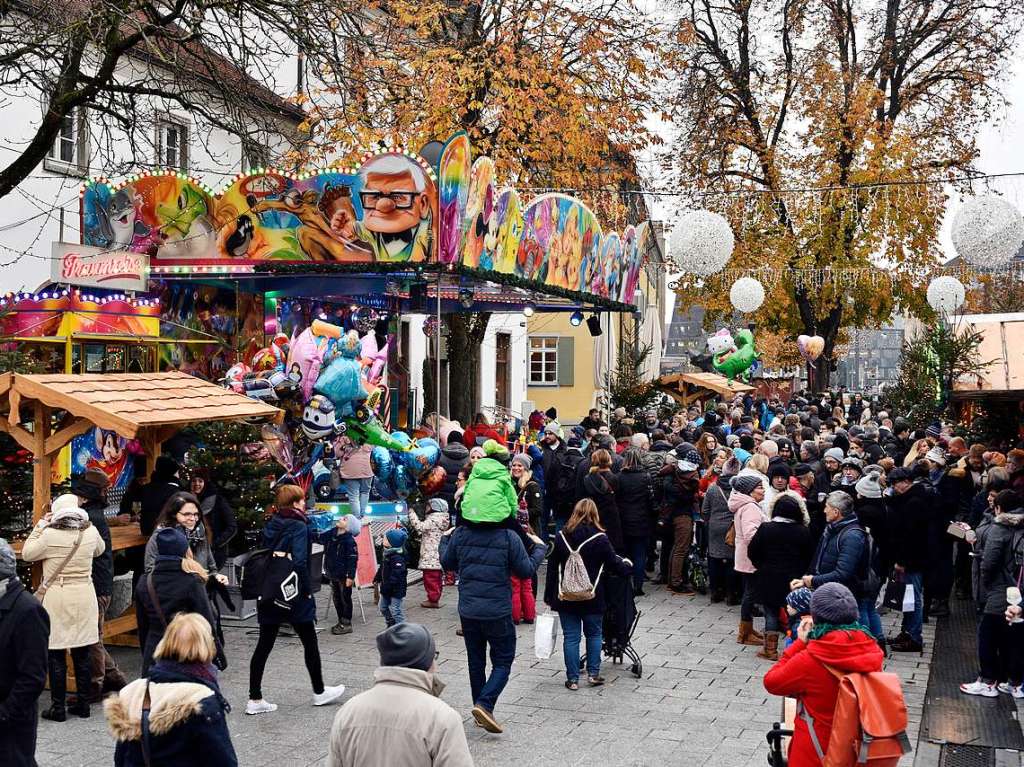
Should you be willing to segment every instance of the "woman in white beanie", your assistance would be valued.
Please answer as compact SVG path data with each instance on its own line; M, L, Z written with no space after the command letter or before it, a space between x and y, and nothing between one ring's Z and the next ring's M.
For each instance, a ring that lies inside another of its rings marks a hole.
M79 507L76 495L64 494L53 501L50 513L42 518L25 541L21 557L27 562L42 562L43 570L42 582L36 593L50 617L49 653L48 660L52 706L42 713L43 718L59 722L66 721L66 651L71 650L77 690L88 691L92 675L89 660L89 647L99 641L98 620L98 606L92 581L92 560L103 553L105 545L100 535L89 521L87 512ZM81 694L71 712L83 718L90 716L89 704Z

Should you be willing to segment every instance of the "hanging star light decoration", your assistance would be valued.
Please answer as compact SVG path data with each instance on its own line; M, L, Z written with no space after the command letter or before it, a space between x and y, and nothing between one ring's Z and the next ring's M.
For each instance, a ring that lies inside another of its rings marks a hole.
M927 302L936 311L942 314L951 314L964 303L966 293L964 285L957 278L947 275L943 275L932 280L929 284L927 290Z
M953 220L951 236L954 247L959 256L974 266L989 269L1006 265L1013 259L1024 243L1024 220L1015 206L1004 198L988 195L969 199L956 214Z
M709 276L723 269L731 256L734 245L734 236L728 221L721 215L705 210L697 210L684 215L672 229L669 236L670 255L681 270L700 276Z
M755 311L763 304L765 297L765 291L763 286L758 280L748 276L744 276L736 280L731 286L729 295L732 305L739 311L743 313L750 313Z

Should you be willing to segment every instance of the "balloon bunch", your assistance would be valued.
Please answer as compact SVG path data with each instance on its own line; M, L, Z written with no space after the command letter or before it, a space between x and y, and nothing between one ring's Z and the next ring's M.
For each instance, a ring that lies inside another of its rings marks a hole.
M426 437L413 440L403 432L392 432L392 438L406 446L404 450L395 450L380 446L374 447L371 452L371 464L376 480L375 486L384 500L406 499L418 491L425 496L434 495L443 488L446 477L444 468L437 465L440 458L441 448L435 439Z
M744 381L749 381L749 370L759 360L759 354L756 350L753 334L750 330L745 328L737 331L734 336L728 329L722 329L707 339L708 348L712 356L712 365L716 371L732 380L739 378Z
M223 380L224 386L236 392L261 401L277 401L295 391L301 379L296 373L285 370L290 347L288 337L278 332L270 346L261 349L253 355L250 366L243 363L236 364L227 371Z

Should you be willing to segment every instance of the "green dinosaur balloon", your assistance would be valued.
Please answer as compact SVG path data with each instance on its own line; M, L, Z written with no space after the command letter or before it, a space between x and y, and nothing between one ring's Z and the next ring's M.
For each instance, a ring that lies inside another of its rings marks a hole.
M713 359L712 364L715 370L733 380L738 377L745 382L749 380L749 369L759 359L759 355L755 348L753 335L749 329L741 329L734 335L735 350L730 350L717 355Z

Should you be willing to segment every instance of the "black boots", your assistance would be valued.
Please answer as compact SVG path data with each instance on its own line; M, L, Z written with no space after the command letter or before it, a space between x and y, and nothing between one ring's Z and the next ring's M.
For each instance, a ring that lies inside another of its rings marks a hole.
M51 707L42 713L42 717L50 721L65 722L68 713L87 719L91 713L87 697L91 687L91 667L89 662L88 647L72 648L71 652L75 675L76 689L81 692L71 706L66 706L67 674L66 655L65 650L50 650L48 654L48 669L51 692Z

